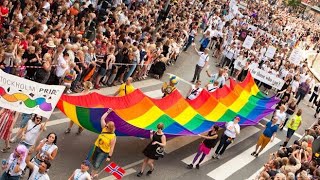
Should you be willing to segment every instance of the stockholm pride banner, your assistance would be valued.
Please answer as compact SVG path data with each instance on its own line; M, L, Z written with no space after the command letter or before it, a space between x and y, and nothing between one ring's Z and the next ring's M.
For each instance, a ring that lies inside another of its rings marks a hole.
M50 85L41 84L36 82L5 73L4 71L0 70L0 107L1 107L19 112L30 114L32 113L40 115L46 118L50 118L51 115L65 88L64 86Z

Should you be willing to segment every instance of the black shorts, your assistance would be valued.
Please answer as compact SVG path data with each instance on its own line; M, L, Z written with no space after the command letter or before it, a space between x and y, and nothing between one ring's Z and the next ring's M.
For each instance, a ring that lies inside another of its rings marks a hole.
M295 132L295 130L290 129L289 127L287 133L287 138L291 138Z

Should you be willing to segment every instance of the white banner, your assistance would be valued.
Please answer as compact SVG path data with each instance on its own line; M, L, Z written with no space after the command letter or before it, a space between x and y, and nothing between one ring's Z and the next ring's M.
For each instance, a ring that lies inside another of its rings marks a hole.
M248 49L252 49L251 48L253 45L255 40L256 39L250 36L246 36L246 37L245 41L244 41L242 46Z
M9 74L6 73L0 70L0 107L20 112L25 113L31 114L32 113L40 115L46 118L50 118L51 115L65 88L64 86L60 86L48 85L38 83Z
M265 54L265 56L271 59L273 58L275 54L277 49L273 46L269 46Z
M302 50L298 48L294 48L296 49L292 49L294 50L292 51L290 56L289 59L290 62L296 65L299 65L301 61L305 60L304 59L304 56Z
M269 85L279 90L281 89L284 84L285 83L283 79L279 78L274 75L262 70L258 68L255 68L250 70L251 73L254 78L255 79L259 80L259 81Z

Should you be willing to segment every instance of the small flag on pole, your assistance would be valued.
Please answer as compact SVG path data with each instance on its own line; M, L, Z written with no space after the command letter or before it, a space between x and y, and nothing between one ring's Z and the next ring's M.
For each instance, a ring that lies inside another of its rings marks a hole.
M118 179L120 179L124 176L125 172L125 170L113 162L110 163L110 164L106 166L104 170L109 173L111 174Z

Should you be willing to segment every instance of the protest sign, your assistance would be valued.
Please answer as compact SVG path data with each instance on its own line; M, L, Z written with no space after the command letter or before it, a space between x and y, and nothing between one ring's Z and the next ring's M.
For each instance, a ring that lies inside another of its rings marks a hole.
M284 84L284 80L275 76L275 75L269 73L263 70L258 68L253 68L255 69L251 69L250 71L254 79L256 79L277 89L280 90Z
M301 61L305 59L303 59L304 57L302 50L298 48L294 48L296 49L292 49L294 50L292 51L290 56L289 59L290 62L296 65L300 64Z
M0 107L24 113L30 114L32 113L40 115L46 118L50 118L51 115L65 88L64 86L60 86L48 85L38 83L9 74L6 73L0 70Z
M246 60L242 60L236 59L234 63L234 68L238 70L241 70L246 64Z
M248 49L251 49L252 45L253 46L255 39L254 38L250 36L246 36L246 37L245 41L244 41L242 46Z
M275 54L277 49L273 46L269 46L265 54L265 56L271 59L273 58Z

